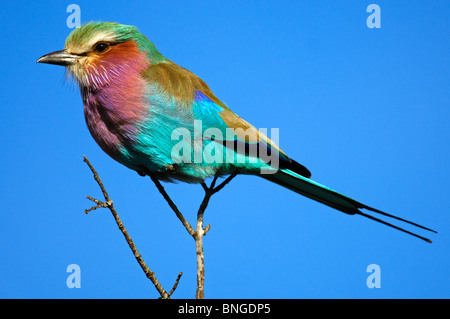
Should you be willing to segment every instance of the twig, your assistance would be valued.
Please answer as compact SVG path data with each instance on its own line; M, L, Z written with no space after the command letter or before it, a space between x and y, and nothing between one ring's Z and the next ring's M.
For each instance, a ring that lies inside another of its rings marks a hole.
M175 290L182 275L182 272L179 273L174 285L171 291L167 293L157 279L154 272L150 270L139 253L132 239L128 233L125 227L115 209L113 205L113 202L110 198L98 174L92 165L89 161L85 155L84 158L84 162L88 165L94 176L94 178L98 184L103 194L105 200L104 202L96 199L88 195L87 198L97 204L97 205L85 210L86 214L90 212L99 208L108 208L111 212L118 226L125 238L136 259L147 277L153 284L161 296L162 299L169 299Z
M173 293L177 287L180 279L183 273L181 271L178 275L173 287L169 293L168 292L168 297L170 297Z
M201 184L205 192L205 194L197 213L197 222L195 231L187 221L173 202L157 178L152 175L150 177L162 195L184 226L188 232L195 240L197 260L197 282L196 299L204 299L204 277L205 279L204 265L203 236L209 231L211 226L209 224L203 229L203 221L204 213L212 196L219 191L226 185L239 173L236 171L226 178L219 186L215 187L215 184L218 178L218 175L214 176L213 180L209 187L203 182Z
M157 178L152 175L149 175L154 184L155 184L159 191L172 209L175 213L176 215L185 227L188 232L193 237L195 232L192 227L189 223L184 217L177 207L171 199Z

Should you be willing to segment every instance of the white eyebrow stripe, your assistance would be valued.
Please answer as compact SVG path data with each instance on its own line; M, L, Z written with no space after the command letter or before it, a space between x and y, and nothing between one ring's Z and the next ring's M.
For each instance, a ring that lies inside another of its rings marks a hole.
M79 46L73 47L75 46L69 44L69 46L65 49L68 49L70 53L76 54L80 54L91 51L94 45L99 42L101 41L108 42L115 42L116 38L114 34L110 32L106 31L102 31L98 32L85 43L81 46Z
M109 32L99 32L92 37L89 40L86 44L87 47L91 47L96 44L96 43L101 41L108 42L114 41L116 39L114 35L115 34L113 34Z

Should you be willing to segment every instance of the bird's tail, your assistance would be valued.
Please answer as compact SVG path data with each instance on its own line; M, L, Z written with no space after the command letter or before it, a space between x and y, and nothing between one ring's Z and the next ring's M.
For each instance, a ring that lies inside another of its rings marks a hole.
M357 214L368 218L414 236L431 243L431 240L394 225L385 221L360 211L360 209L364 209L404 222L429 231L436 233L436 231L401 218L381 211L363 204L355 200L337 192L308 178L302 176L289 169L280 169L276 174L262 174L261 177L285 187L305 196L331 207L348 214L354 215Z

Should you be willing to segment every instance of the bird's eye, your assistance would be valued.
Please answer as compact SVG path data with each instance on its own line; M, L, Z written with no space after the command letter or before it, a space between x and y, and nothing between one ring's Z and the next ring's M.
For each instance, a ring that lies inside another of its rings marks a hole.
M94 50L95 51L99 53L105 52L109 47L108 43L100 42L95 45Z

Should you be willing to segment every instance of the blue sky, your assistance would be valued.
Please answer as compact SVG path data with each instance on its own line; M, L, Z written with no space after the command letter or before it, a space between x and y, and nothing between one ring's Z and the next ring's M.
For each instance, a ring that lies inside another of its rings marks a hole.
M204 219L212 228L204 239L206 267L205 296L211 298L450 298L449 257L449 222L450 138L448 123L450 118L448 1L257 1L184 1L74 2L54 1L42 3L4 3L0 21L4 38L1 51L1 144L0 298L155 298L159 296L136 262L108 210L100 210L84 215L84 209L91 206L85 195L100 198L100 192L81 156L87 155L102 178L123 221L143 257L165 288L169 291L179 271L184 273L173 298L194 298L196 278L195 247L192 240L149 179L140 176L110 159L94 142L85 125L78 87L64 81L63 67L35 64L39 56L62 48L70 29L66 26L68 4L75 3L81 7L81 21L100 20L135 25L170 59L200 76L227 106L258 128L280 128L280 148L312 171L313 179L369 205L438 230L439 235L418 231L434 240L431 244L358 216L348 216L256 177L240 176L213 198ZM166 189L192 224L202 197L200 185L165 184ZM381 29L368 29L366 7L373 2L381 7ZM66 267L75 263L81 268L81 288L68 289ZM367 288L367 268L372 263L381 268L381 288Z

